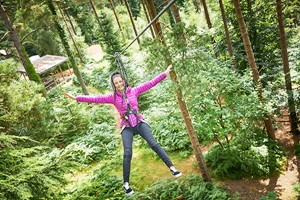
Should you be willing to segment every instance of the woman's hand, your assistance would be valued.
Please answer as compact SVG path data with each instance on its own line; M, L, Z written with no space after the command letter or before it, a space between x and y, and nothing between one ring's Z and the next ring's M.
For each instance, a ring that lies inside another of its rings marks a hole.
M172 68L172 64L170 64L165 72L168 76Z
M64 96L71 99L76 100L76 97L68 93L64 93Z

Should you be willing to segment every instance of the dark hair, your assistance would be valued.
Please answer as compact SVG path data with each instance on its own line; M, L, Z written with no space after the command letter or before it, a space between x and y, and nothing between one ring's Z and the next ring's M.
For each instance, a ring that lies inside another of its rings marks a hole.
M113 79L116 77L121 77L125 84L124 85L124 90L126 90L129 85L127 81L122 75L120 72L116 71L117 72L113 72L110 79L111 80L111 84L113 91L114 95L114 99L116 99L116 94L117 90L114 84Z

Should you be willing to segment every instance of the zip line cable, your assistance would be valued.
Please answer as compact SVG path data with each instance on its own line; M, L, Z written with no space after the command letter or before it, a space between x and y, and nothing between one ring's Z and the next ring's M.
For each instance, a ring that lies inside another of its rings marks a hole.
M127 81L127 77L128 78L125 68L121 59L121 54L122 54L138 39L153 23L168 9L175 3L175 0L171 0L154 18L152 20L142 31L142 32L133 39L121 52L122 53L116 52L115 52L114 56L116 59L116 63L120 70L120 72Z

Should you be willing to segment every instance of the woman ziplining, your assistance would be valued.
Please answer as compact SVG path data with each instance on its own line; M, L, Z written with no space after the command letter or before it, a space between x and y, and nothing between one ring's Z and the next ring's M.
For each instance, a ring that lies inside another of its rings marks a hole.
M92 96L88 95L84 96L81 95L76 97L68 93L64 93L65 97L81 102L95 103L100 104L113 104L118 111L121 117L120 123L123 148L123 178L124 182L123 186L126 195L132 195L134 191L129 184L130 173L132 154L132 149L133 137L138 134L144 139L145 139L154 152L158 155L171 171L172 175L176 178L182 175L173 165L169 157L164 150L152 135L150 127L144 120L143 115L139 113L138 102L138 96L147 91L165 79L169 75L172 65L169 65L166 71L156 76L156 77L149 81L132 88L128 84L126 71L123 65L120 55L136 41L151 25L153 23L175 2L175 0L171 0L160 12L129 45L122 50L121 53L116 52L115 54L116 62L121 72L114 72L110 78L113 93L106 95L102 95Z
M129 184L130 173L132 154L132 149L133 137L138 134L144 139L145 139L154 152L155 152L169 168L172 174L176 178L182 175L173 165L169 157L164 150L155 139L152 134L150 127L144 120L143 115L139 113L138 102L138 96L145 92L149 90L163 80L168 76L172 66L170 65L165 72L161 73L151 80L132 88L129 85L127 81L120 72L114 72L110 77L113 93L105 95L100 95L94 96L86 95L74 96L68 93L64 93L65 97L75 100L79 102L84 102L102 104L113 104L116 108L121 116L121 120L120 124L123 147L123 170L124 190L126 195L132 195L134 191Z

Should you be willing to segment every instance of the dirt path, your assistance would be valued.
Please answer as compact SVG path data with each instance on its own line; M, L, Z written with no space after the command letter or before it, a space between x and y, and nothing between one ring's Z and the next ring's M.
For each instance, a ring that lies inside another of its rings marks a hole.
M288 156L287 165L286 169L280 174L273 177L269 179L263 180L240 180L236 181L230 180L223 182L225 188L227 188L233 195L236 191L239 193L241 198L247 200L255 200L259 199L263 195L265 195L269 192L275 191L278 197L283 200L296 200L296 194L293 189L293 185L299 182L300 174L299 176L300 165L300 161L296 157L293 150L294 140L299 141L299 135L296 139L290 132L289 123L281 123L281 127L276 132L276 137L280 142L284 146L288 152Z

